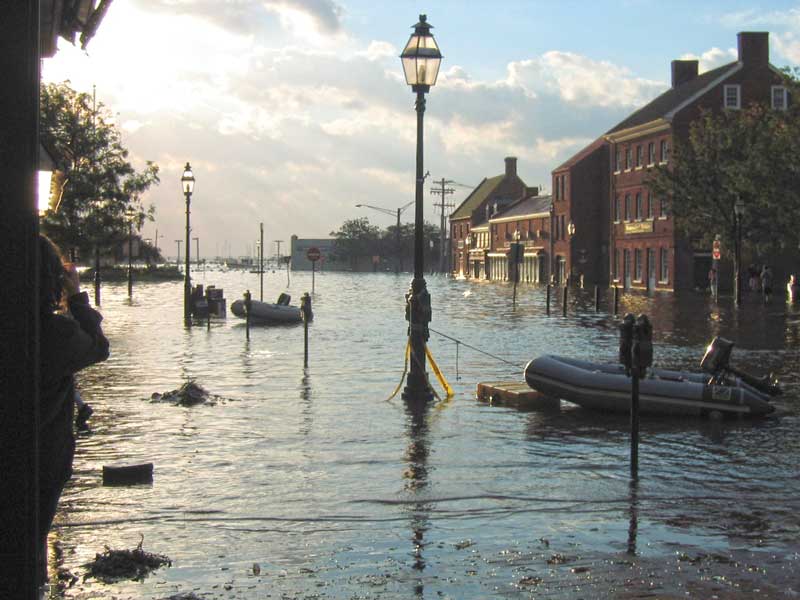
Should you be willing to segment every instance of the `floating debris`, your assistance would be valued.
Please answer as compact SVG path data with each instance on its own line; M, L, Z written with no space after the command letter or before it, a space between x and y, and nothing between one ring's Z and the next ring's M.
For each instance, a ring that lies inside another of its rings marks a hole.
M204 597L196 595L192 592L185 592L181 593L175 594L163 599L166 600L204 600Z
M199 385L193 380L189 380L178 389L166 392L162 394L157 392L152 394L151 401L156 402L170 402L182 406L193 406L199 404L207 404L214 405L220 397L211 394Z
M458 550L460 550L465 549L473 545L474 543L471 539L467 539L461 541L454 544L454 547Z
M106 545L104 553L96 555L94 560L82 566L89 568L82 580L92 577L106 583L112 583L123 580L129 580L141 581L151 572L165 565L171 566L171 560L166 556L147 552L142 549L144 535L136 548L132 550L113 550Z

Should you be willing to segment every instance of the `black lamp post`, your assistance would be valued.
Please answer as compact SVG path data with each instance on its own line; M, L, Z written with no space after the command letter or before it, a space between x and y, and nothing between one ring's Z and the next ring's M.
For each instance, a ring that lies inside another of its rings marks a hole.
M132 247L133 225L136 214L133 209L129 208L126 212L126 217L129 226L128 231L128 297L132 299L133 279L132 254Z
M411 201L405 205L396 209L396 212L389 209L363 204L357 204L354 206L361 208L368 208L382 212L389 215L396 216L396 225L395 244L396 248L395 267L395 273L399 274L401 259L401 249L400 216L403 211L414 203L416 201Z
M190 268L190 204L195 180L189 162L187 162L181 179L182 188L186 201L186 220L185 235L186 239L185 252L185 267L184 290L184 317L186 322L189 322L191 318L191 291Z
M550 216L550 230L549 234L550 238L550 255L548 279L551 283L555 283L554 277L555 271L555 258L554 254L555 250L554 248L555 238L555 208L554 203L551 202L549 210Z
M409 334L411 349L411 363L403 398L420 402L430 401L432 395L426 371L426 342L429 336L428 324L431 319L431 302L424 277L423 194L423 120L425 108L425 95L436 82L442 56L430 30L426 15L421 15L401 55L406 81L416 94L417 130L415 216L414 274L410 290L406 297L406 318L409 322Z
M741 280L741 256L742 234L742 221L745 209L744 201L738 196L734 204L735 224L734 270L735 272L734 302L737 307L741 304L742 289Z

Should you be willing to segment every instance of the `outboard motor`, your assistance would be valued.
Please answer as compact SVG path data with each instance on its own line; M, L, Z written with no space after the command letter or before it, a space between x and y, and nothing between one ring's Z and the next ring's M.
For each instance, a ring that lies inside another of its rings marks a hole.
M701 369L712 375L710 383L721 382L726 373L731 373L758 390L773 396L783 393L771 375L758 378L738 370L730 366L729 362L734 342L717 336L710 343L701 362Z

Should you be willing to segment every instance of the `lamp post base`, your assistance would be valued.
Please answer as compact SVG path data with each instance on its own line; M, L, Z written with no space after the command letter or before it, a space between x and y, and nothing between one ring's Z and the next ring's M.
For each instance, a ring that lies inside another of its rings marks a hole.
M413 279L410 290L407 295L406 318L409 322L410 354L410 363L406 386L402 394L403 399L409 402L432 402L433 396L426 371L426 342L428 338L428 324L431 319L431 302L424 278L420 276Z

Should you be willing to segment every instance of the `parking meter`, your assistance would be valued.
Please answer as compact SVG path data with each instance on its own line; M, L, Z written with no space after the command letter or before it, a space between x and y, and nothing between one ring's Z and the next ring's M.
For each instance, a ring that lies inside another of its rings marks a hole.
M631 365L631 353L633 342L633 331L635 322L635 318L631 313L627 313L624 317L619 327L620 332L619 359L620 363L625 367L626 375L630 375Z
M632 372L641 378L645 377L647 369L652 366L653 360L652 331L652 325L646 315L640 314L636 319L633 328L633 340L631 366Z

